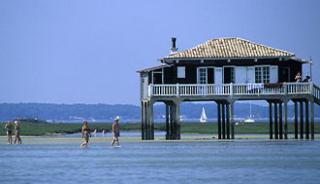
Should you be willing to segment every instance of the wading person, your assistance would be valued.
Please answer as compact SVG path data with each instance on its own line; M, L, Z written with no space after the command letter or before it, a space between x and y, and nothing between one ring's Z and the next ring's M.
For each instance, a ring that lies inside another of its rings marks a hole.
M12 122L8 121L5 125L5 127L7 135L8 140L8 144L12 144L12 140L13 126Z
M90 130L88 124L88 122L86 121L84 121L81 129L82 137L84 140L81 144L80 146L83 147L88 146L90 134Z
M120 118L118 115L115 119L113 124L112 125L112 145L113 147L116 142L117 146L119 146L119 141L120 131L120 127L119 122Z
M16 120L15 123L15 137L14 144L19 143L17 144L22 144L22 141L20 135L20 125L19 121Z

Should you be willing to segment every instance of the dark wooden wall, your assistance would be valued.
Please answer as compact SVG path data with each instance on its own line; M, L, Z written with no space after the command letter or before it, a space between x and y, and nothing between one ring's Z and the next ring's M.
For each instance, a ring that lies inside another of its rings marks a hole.
M197 67L208 67L237 66L245 66L268 65L278 65L278 76L279 82L291 82L295 81L294 78L297 73L302 71L302 63L292 60L282 61L278 59L261 59L256 62L253 60L232 60L229 62L226 60L207 60L202 63L198 60L180 60L179 63L175 64L170 67L164 68L164 84L177 84L175 83L184 84L193 84L197 83ZM177 66L185 66L186 78L183 79L177 78ZM280 72L281 68L290 68L290 81L287 81L287 79L283 79ZM213 85L214 81L213 68L208 68L208 83ZM157 73L154 77L154 82L158 84L162 82L162 76ZM152 77L151 72L149 72L149 83L151 83L151 79ZM162 71L162 69L159 69L155 71Z

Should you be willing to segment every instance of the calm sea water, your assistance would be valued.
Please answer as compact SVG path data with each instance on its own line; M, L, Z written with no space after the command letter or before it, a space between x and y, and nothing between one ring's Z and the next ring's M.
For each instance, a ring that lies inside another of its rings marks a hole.
M194 142L132 142L122 143L122 148L112 149L108 143L99 143L91 144L87 149L80 149L78 144L45 144L23 145L0 145L0 183L10 183L14 184L21 183L88 183L92 184L101 183L171 183L259 183L284 183L297 184L320 183L320 141L295 141L237 140L232 142L222 141Z

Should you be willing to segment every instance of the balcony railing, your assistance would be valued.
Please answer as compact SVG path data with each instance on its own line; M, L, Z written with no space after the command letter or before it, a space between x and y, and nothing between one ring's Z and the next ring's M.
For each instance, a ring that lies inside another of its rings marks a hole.
M234 95L232 96L241 95L271 95L302 94L313 94L318 100L320 97L320 89L312 83L305 82L307 83L286 83L268 84L258 83L236 84L223 84L219 85L213 84L155 84L148 85L148 97L157 96L227 96Z

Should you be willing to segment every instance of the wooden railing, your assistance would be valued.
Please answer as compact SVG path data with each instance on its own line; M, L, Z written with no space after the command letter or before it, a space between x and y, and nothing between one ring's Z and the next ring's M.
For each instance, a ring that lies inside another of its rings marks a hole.
M234 84L222 84L220 85L210 84L153 84L149 85L148 94L149 97L154 96L214 96L243 95L261 95L298 94L313 94L316 98L320 99L320 88L312 83L288 83L270 84L256 83L238 84Z
M313 86L313 95L316 100L320 101L320 88L318 86L314 85Z

